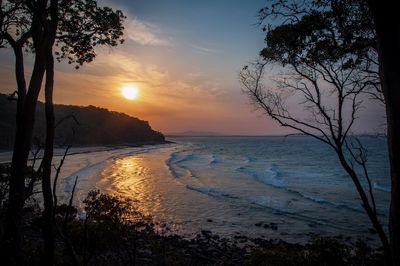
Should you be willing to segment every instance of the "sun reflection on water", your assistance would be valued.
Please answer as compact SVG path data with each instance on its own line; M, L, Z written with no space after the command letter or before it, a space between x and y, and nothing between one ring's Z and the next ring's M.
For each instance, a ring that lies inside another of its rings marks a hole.
M121 197L126 197L138 202L137 207L143 214L148 215L157 210L160 206L160 200L159 193L153 189L154 187L148 178L149 178L149 171L148 162L141 156L130 156L116 160L111 167L105 169L102 173L102 181L98 185L111 194ZM150 208L149 203L151 203L151 211Z
M210 206L209 202L215 200L201 193L194 193L187 188L183 179L174 177L171 173L166 163L170 156L172 148L154 153L150 152L123 157L116 159L101 172L101 180L96 184L98 188L107 193L121 197L131 199L136 204L137 210L144 215L152 218L156 223L165 224L175 232L179 232L183 234L192 235L194 231L190 228L200 228L204 222L200 217L205 216L215 218L207 207L204 210L204 206ZM220 204L217 202L217 209L221 211ZM189 230L186 224L191 224Z

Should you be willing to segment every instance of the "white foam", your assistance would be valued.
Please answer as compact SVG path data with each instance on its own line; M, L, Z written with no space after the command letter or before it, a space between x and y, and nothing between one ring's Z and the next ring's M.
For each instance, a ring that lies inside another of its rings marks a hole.
M281 177L282 174L278 168L274 166L269 168L263 169L256 169L242 166L238 168L237 169L237 170L244 173L249 174L255 178L257 180L265 184L278 188L283 188L287 185L286 184L285 180Z
M373 183L373 188L377 190L379 190L385 192L391 192L391 188L388 186L383 185L376 182Z
M277 211L284 211L288 206L290 202L291 201L282 201L274 199L269 196L263 195L264 196L251 197L250 200L251 203L264 207L267 207L273 209Z
M80 169L64 179L66 179L64 190L66 192L72 192L73 184L74 186L75 179L78 175L78 182L80 185L84 182L88 182L92 180L89 180L96 177L99 177L102 169L104 169L105 165L106 165L106 161L103 161L98 163L87 165L89 166Z
M334 206L339 208L343 208L354 211L363 213L364 212L360 207L352 206L342 203L333 202L317 196L305 195L298 192L301 196L302 195L305 199L313 201L320 204L325 204Z

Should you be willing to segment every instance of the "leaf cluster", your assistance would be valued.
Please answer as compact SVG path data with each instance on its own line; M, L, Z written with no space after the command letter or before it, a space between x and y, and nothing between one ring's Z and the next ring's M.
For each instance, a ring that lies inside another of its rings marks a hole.
M101 224L106 227L109 226L113 227L118 226L135 226L139 228L143 226L143 221L150 224L152 220L138 211L137 206L137 202L129 199L124 199L108 194L102 193L98 190L91 190L83 202L85 204L84 208L86 215L85 220L90 223Z
M263 58L270 61L280 63L284 66L288 64L297 64L306 63L311 65L320 62L327 64L333 64L346 57L346 62L340 61L344 70L365 64L371 65L371 61L376 58L376 41L373 24L367 7L364 1L354 0L348 1L342 0L326 1L320 0L298 1L292 1L278 0L271 5L260 10L259 14L260 22L269 21L268 25L263 28L267 32L265 37L266 47L259 53ZM272 21L279 22L274 27Z
M17 1L8 0L4 1L0 1L0 48L5 48L9 45L14 45L15 40L21 37L25 33L29 32L31 26L32 20L32 13L24 2L25 1Z
M125 17L121 10L114 10L108 7L99 7L96 0L62 0L60 3L60 19L58 27L56 43L56 57L58 61L66 59L69 64L76 63L78 68L82 64L92 62L96 55L94 48L99 45L116 46L125 42L122 38L124 28L122 24Z
M40 22L44 29L55 18L50 15L55 9L53 5L57 5L57 9L58 14L56 23L57 27L55 39L55 56L58 61L65 60L70 64L75 64L76 68L84 64L93 61L96 55L95 51L95 47L104 45L112 47L124 43L123 34L123 22L125 17L121 10L114 10L109 7L103 7L99 6L96 0L60 0L51 2L46 0L44 9L40 9ZM38 4L32 1L25 1L8 0L0 2L0 48L4 48L9 45L14 47L16 43L20 43L20 47L24 46L26 51L35 52L31 38L34 21L34 14L39 13Z

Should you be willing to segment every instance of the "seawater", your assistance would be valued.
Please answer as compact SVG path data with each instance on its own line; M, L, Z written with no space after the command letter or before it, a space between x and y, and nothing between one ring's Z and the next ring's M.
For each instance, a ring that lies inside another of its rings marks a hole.
M226 237L245 235L252 237L277 238L297 242L306 241L315 235L350 237L354 240L361 238L376 243L378 238L370 229L372 226L362 207L360 199L350 178L341 167L332 149L323 143L308 137L180 137L170 139L174 144L110 151L108 155L103 153L92 155L76 155L78 161L89 157L102 158L100 162L95 161L71 174L66 180L65 190L71 187L71 179L77 175L85 182L92 180L92 185L108 193L133 199L140 211L151 216L157 221L165 223L175 232L189 237L197 234L202 230L208 230ZM387 156L386 139L368 136L359 138L368 151L368 160L367 165L372 183L380 221L387 228L390 189L389 168ZM92 188L90 184L83 185L78 183L78 193L83 195ZM363 185L367 188L366 180L361 180ZM91 178L85 178L89 171Z

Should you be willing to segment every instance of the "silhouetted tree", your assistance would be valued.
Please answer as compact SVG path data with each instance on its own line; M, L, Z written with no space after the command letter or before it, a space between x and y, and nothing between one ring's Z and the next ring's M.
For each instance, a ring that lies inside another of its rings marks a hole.
M367 213L382 242L388 261L398 253L396 237L392 231L400 225L395 223L398 212L394 206L398 206L398 193L392 188L392 201L389 221L390 227L390 243L378 220L371 185L366 167L366 159L364 151L357 141L356 144L349 143L349 135L361 103L360 98L362 94L368 94L386 104L387 109L393 99L388 99L384 81L382 55L378 53L380 45L376 22L370 14L370 7L366 1L360 0L347 1L341 0L311 0L307 1L285 0L272 1L271 5L260 10L260 25L267 19L275 19L275 24L271 23L264 26L267 47L262 50L260 54L262 59L247 67L239 74L244 89L249 95L251 100L268 115L285 127L289 127L320 140L332 147L336 153L342 166L353 180ZM279 64L292 72L281 76L276 89L266 88L262 81L266 65ZM299 93L303 98L303 105L310 116L304 120L287 108L286 102L287 96ZM359 164L364 170L363 176L367 179L369 194L364 190L360 182L361 175L357 175L352 163ZM393 126L388 114L388 130L389 158L394 146L390 136ZM391 180L398 185L397 176L392 174L394 166L391 158ZM396 76L396 72L392 65L390 76ZM399 36L394 29L399 26L392 26L394 36ZM393 259L394 263L398 263L398 259ZM346 151L350 155L346 159Z
M343 168L351 178L362 201L363 207L377 232L386 251L389 251L389 243L387 237L378 219L378 214L372 189L372 184L368 174L366 164L367 160L365 151L358 139L352 135L352 128L362 105L362 92L368 88L362 83L363 76L361 71L353 69L343 70L342 61L336 63L328 62L309 65L305 62L289 62L286 66L289 72L279 75L279 80L276 80L276 87L267 87L264 83L265 69L272 63L269 58L263 58L246 67L240 72L239 77L243 90L255 106L282 126L293 129L302 134L310 136L330 146L336 154ZM292 97L298 100L303 107L304 112L299 114L288 106L288 102ZM363 177L367 182L367 189L363 188L362 181ZM363 174L357 173L356 167L363 169Z
M391 185L391 200L389 216L389 224L390 244L393 256L393 264L400 265L400 209L400 183L399 179L400 163L400 145L398 136L400 135L400 113L398 101L400 94L400 67L398 63L400 59L400 24L397 19L398 11L394 2L386 2L375 0L308 0L304 1L296 0L274 0L268 8L260 9L260 16L261 20L272 17L280 18L283 24L296 24L298 20L304 16L313 12L336 19L338 23L334 25L333 29L339 29L340 35L332 35L334 41L326 44L330 47L338 38L345 41L343 46L350 52L357 54L366 49L373 52L377 57L376 63L379 67L378 75L382 94L386 109L387 129L387 139L390 165Z
M400 265L400 169L400 105L399 103L400 95L400 24L398 18L399 12L395 1L388 1L366 0L370 8L375 27L379 60L381 84L386 106L387 128L387 137L389 154L391 181L391 199L389 224L390 242L392 250L394 265Z
M17 83L18 104L16 119L16 131L11 171L9 202L5 223L5 232L4 239L10 244L14 252L18 252L20 248L21 237L20 232L22 210L24 203L25 179L25 173L32 138L36 105L43 78L46 71L46 83L45 90L47 126L46 135L46 145L42 164L43 170L42 183L45 209L44 213L45 227L45 244L49 257L49 263L51 263L53 250L52 229L53 206L50 180L52 155L54 136L54 113L52 100L53 82L54 78L53 49L54 43L56 48L55 55L58 60L68 59L68 63L77 63L76 69L85 62L91 62L95 57L94 47L98 45L106 45L115 46L122 41L123 28L122 23L124 17L121 11L114 11L107 7L99 7L96 0L38 0L34 1L0 1L0 47L11 46L16 57L15 72ZM23 48L33 51L35 55L34 64L28 88L26 86L24 71Z

